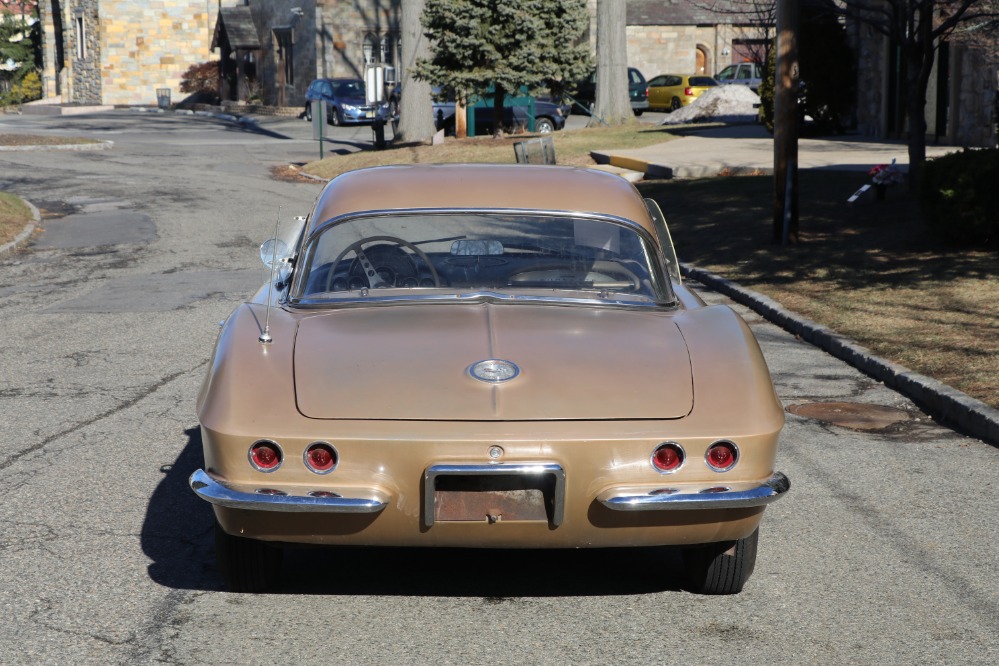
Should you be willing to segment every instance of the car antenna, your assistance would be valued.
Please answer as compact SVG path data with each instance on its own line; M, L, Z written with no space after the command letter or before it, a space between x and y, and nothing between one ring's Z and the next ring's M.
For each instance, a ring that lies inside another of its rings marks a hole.
M264 330L258 338L259 343L268 344L273 341L269 329L269 318L271 306L272 293L275 277L275 270L277 262L276 258L277 252L277 242L273 242L272 257L270 265L270 274L268 282L268 289L266 307ZM275 230L273 238L276 240L281 217L281 207L279 207L278 216L275 225Z

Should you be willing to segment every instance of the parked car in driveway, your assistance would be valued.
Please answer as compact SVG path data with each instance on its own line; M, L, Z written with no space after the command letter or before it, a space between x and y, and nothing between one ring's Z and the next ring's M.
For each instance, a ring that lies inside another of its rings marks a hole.
M306 93L305 116L311 123L312 117L312 100L321 100L325 102L327 110L327 123L336 126L350 124L372 123L377 118L388 120L388 107L387 103L367 104L364 80L348 78L321 78L311 82Z
M215 510L217 564L231 591L263 591L279 574L283 545L565 549L654 546L680 546L690 590L716 594L739 593L753 570L764 507L786 494L790 481L774 467L784 414L757 342L746 323L727 305L707 305L682 280L668 228L658 206L617 175L579 167L484 164L409 165L373 167L341 174L326 185L290 245L274 240L262 245L261 257L273 270L267 284L225 320L197 400L205 467L192 473L189 487ZM668 558L647 575L681 583Z
M650 110L663 110L674 111L689 104L709 88L719 85L712 77L701 75L684 75L664 74L652 78L648 83L648 102Z
M549 98L535 97L533 102L534 110L534 131L544 134L563 129L568 115L568 105L555 103ZM435 86L432 90L433 97L432 110L435 126L438 130L444 129L446 134L453 134L455 130L455 104L453 100L439 100L442 96L440 88ZM513 98L508 96L505 103L503 124L504 128L520 127L529 128L530 111L528 106L521 103L526 97ZM494 109L488 100L483 104L477 104L474 112L475 120L475 134L483 135L492 133L494 126L493 119ZM401 96L401 90L398 86L390 93L389 110L397 113Z
M762 81L762 67L753 62L743 62L730 65L724 68L714 76L715 80L721 85L745 85L751 88L755 92L757 92Z
M643 112L649 108L647 84L645 79L639 70L633 67L628 67L628 89L631 108L636 116L641 116ZM589 77L577 83L576 92L572 94L573 98L587 110L592 110L595 100L596 78L597 80L596 70Z

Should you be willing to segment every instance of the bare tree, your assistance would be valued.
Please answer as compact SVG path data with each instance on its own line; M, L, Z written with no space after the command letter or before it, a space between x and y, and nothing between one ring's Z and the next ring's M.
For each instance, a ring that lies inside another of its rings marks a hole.
M628 83L626 25L626 3L620 0L597 0L596 29L597 74L595 91L594 110L595 118L591 118L589 125L604 123L612 125L633 122L634 117L631 109L628 91Z
M911 184L916 182L926 158L926 127L925 114L927 90L937 51L941 44L953 38L956 30L974 26L994 25L999 13L999 3L989 0L824 0L830 10L849 16L888 38L899 50L903 81L903 91L908 131L907 141Z
M429 53L429 40L424 36L421 20L424 7L424 0L401 0L401 61L400 84L402 93L399 102L399 122L395 132L395 140L409 142L425 141L434 135L435 129L431 100L431 87L428 82L415 79L412 75L411 69L418 59L427 57Z

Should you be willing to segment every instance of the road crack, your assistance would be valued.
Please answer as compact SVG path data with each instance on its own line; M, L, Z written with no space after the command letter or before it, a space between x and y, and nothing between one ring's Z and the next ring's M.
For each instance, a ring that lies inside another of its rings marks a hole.
M192 368L173 373L161 379L157 382L147 387L137 395L110 409L52 435L35 444L12 455L0 463L0 471L3 471L26 456L36 452L66 436L79 431L91 425L132 407L139 403L176 379L204 367L209 362L205 360Z

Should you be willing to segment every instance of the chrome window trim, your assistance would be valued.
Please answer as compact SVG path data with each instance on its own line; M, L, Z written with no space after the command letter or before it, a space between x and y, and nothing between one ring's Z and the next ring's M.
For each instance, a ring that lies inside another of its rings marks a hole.
M303 228L299 249L295 256L296 260L295 270L287 290L286 302L293 307L305 302L315 304L317 299L307 299L293 296L301 291L303 278L310 272L307 262L312 260L308 250L316 239L331 228L354 219L365 218L391 217L396 218L403 216L471 214L490 215L543 216L606 222L625 227L637 233L653 252L652 279L655 285L660 287L662 300L656 302L662 305L672 306L677 303L677 298L673 292L669 264L657 233L650 233L645 227L630 219L614 215L577 211L513 208L413 208L409 209L379 209L346 213L326 220L317 224L306 234L309 222ZM306 265L297 266L297 259L305 259ZM568 302L577 303L579 299L564 299ZM337 304L324 299L324 304Z
M485 290L462 293L428 293L424 294L410 293L405 296L371 296L371 290L363 290L368 295L361 295L334 300L324 299L301 299L297 301L289 300L281 304L298 309L326 309L355 306L366 306L378 304L411 304L431 302L440 304L451 303L509 302L574 306L585 305L606 307L611 306L630 309L665 308L672 308L676 306L676 301L668 302L651 301L645 302L598 298L573 298L547 295L543 296L501 293Z

